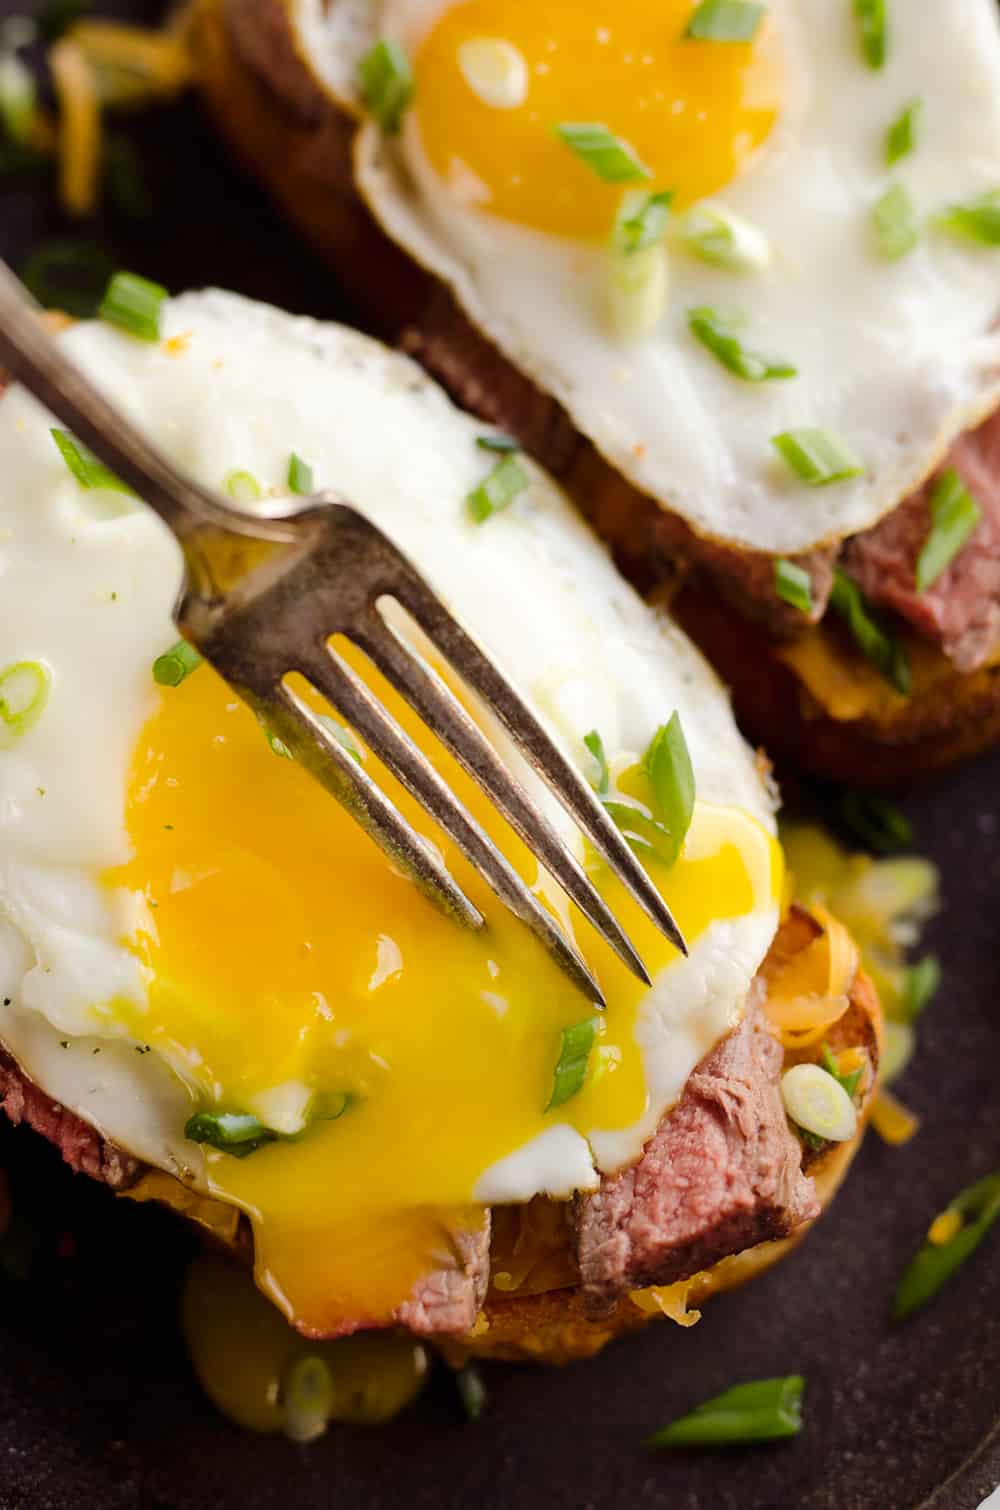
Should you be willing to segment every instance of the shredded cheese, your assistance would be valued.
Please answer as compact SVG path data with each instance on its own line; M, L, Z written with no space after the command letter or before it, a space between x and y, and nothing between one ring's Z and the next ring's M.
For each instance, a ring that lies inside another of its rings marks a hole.
M919 1119L913 1114L887 1089L881 1088L872 1102L870 1110L870 1121L884 1141L894 1146L899 1146L909 1141L916 1133L919 1127Z
M92 213L97 205L101 154L99 98L93 74L82 52L66 37L53 46L49 54L50 71L59 107L58 143L60 196L65 209L73 216L84 217Z
M630 1299L635 1306L646 1314L659 1312L681 1327L691 1327L701 1320L702 1313L698 1310L687 1308L691 1293L706 1277L703 1271L687 1279L666 1287L651 1287L630 1292Z

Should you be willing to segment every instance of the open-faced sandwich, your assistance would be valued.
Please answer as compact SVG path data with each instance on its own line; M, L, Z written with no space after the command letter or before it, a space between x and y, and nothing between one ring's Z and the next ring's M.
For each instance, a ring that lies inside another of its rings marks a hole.
M993 0L952 0L918 22L908 8L824 0L634 0L610 9L600 0L195 0L192 35L203 87L222 128L383 329L403 342L469 408L506 429L565 483L642 588L666 579L675 589L675 612L732 687L738 716L753 735L813 768L855 782L904 778L982 747L1000 734L1000 537L997 519L1000 376L1000 18Z
M682 633L629 588L554 482L456 407L411 360L357 334L211 291L163 302L140 339L98 319L54 336L182 466L252 509L257 498L329 485L370 513L413 558L587 774L673 909L691 950L683 958L574 841L643 955L654 983L643 988L566 905L467 779L435 748L427 752L573 934L608 995L606 1011L594 1011L528 932L499 905L346 728L339 735L444 854L489 922L484 933L465 932L405 879L172 629L181 558L159 520L16 386L0 398L0 1000L0 1084L5 1112L54 1141L70 1164L124 1193L165 1201L194 1217L254 1265L259 1286L301 1332L318 1339L396 1327L473 1354L564 1360L753 1274L805 1231L834 1191L857 1147L879 1068L880 1010L848 932L828 912L788 906L766 764L740 740L720 683ZM407 712L359 655L342 650L405 723ZM566 815L522 772L562 825Z

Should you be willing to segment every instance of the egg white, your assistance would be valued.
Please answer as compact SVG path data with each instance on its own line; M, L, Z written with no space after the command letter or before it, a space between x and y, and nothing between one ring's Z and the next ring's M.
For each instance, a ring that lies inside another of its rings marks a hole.
M922 222L946 206L1000 187L1000 18L994 0L950 0L895 16L887 65L876 73L862 61L851 6L823 0L771 0L786 52L784 110L769 140L716 199L763 230L772 248L771 266L752 275L719 271L672 246L669 307L651 336L626 346L610 330L606 312L607 259L603 248L532 231L500 220L449 190L427 163L412 115L399 138L387 138L371 123L358 136L355 167L359 188L389 236L452 289L469 317L507 357L564 405L577 427L626 478L686 520L696 532L764 551L790 553L872 526L927 476L956 437L1000 403L1000 255L925 225L917 249L897 262L887 261L874 249L870 221L873 206L891 183L908 188ZM411 52L447 0L373 0L333 6L325 24L311 0L291 6L306 57L328 91L356 108L352 77L373 34L392 35ZM748 345L794 363L800 374L791 381L743 384L695 341L687 327L687 309L702 304L746 314ZM823 426L843 438L865 463L865 476L815 491L804 488L772 450L770 436L797 426ZM885 130L914 97L924 102L920 146L890 170L884 163ZM602 118L599 78L594 81L594 119Z
M771 801L714 675L677 629L638 600L556 487L533 467L531 487L483 528L469 522L462 500L488 470L489 458L474 443L482 427L458 411L412 362L355 333L213 291L176 298L165 307L163 343L141 343L101 323L80 324L60 337L66 349L178 463L212 486L238 465L279 493L292 450L309 459L317 479L370 512L415 560L541 714L573 760L586 761L582 735L595 726L618 758L638 758L658 725L680 709L702 800L740 806L773 832ZM0 1013L0 1038L41 1087L135 1154L201 1185L202 1155L180 1133L191 1104L190 1067L137 1052L109 1005L118 997L143 1005L146 990L135 959L122 942L129 921L99 882L102 871L129 858L124 818L129 765L138 734L157 701L151 662L176 636L170 617L181 574L179 550L158 519L139 502L79 489L51 442L49 415L16 387L0 399L0 578L0 665L38 658L52 673L50 700L35 726L0 750L0 993L12 1003ZM596 1171L633 1159L664 1108L675 1100L693 1066L743 1012L747 989L774 935L778 912L769 904L746 916L711 924L690 953L662 972L641 1009L638 1027L650 1095L646 1117L624 1132L587 1140L563 1126L484 1173L477 1192L482 1200L523 1200L542 1190L561 1195L597 1182ZM294 1113L296 1086L276 1086L270 1095L283 1116Z

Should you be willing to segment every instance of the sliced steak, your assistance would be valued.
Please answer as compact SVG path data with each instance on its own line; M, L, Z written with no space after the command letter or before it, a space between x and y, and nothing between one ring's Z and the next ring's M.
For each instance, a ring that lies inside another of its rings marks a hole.
M983 518L969 540L940 577L923 593L916 591L915 574L917 560L931 527L930 499L940 472L871 530L850 540L845 548L845 566L871 601L890 607L913 625L923 636L940 645L960 672L970 672L990 659L1000 647L1000 416L1000 411L958 439L940 470L952 468L959 474L981 508Z
M24 1122L56 1146L70 1167L118 1190L131 1185L142 1170L140 1163L119 1147L109 1142L90 1124L46 1095L20 1068L10 1055L0 1049L0 1104L13 1125Z
M677 1107L661 1123L636 1165L605 1181L598 1192L579 1199L576 1242L585 1306L593 1317L606 1313L627 1290L684 1279L733 1253L788 1234L820 1211L811 1182L801 1173L802 1148L787 1124L779 1087L784 1052L765 1027L758 997L741 1024L701 1062L689 1079Z
M393 1321L418 1335L431 1336L462 1335L473 1327L486 1295L490 1274L490 1249L491 1231L490 1212L486 1209L478 1229L456 1230L449 1234L454 1250L455 1262L453 1266L442 1266L419 1283L413 1298L397 1310Z
M791 559L811 575L813 610L808 618L776 595L774 583L775 557L695 534L680 517L665 510L622 477L579 435L565 410L502 355L467 319L449 292L439 287L418 319L403 331L401 343L450 393L460 406L511 434L588 509L599 533L613 545L629 575L646 589L695 564L738 606L781 636L802 632L803 624L821 619L829 597L838 545L821 547Z

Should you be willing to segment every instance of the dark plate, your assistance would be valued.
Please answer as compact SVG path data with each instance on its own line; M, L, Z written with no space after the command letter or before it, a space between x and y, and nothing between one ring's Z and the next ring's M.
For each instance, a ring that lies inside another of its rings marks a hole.
M586 1363L560 1371L490 1369L490 1416L477 1426L464 1425L443 1372L415 1410L389 1429L335 1430L308 1451L232 1429L203 1400L187 1365L175 1320L177 1290L190 1239L166 1214L127 1206L64 1170L54 1153L29 1134L0 1129L0 1165L10 1169L16 1202L43 1234L31 1280L18 1284L0 1278L0 1507L4 1510L230 1510L286 1510L330 1504L350 1510L406 1505L416 1510L453 1506L705 1510L973 1510L1000 1479L1000 1266L995 1237L932 1307L903 1328L889 1329L885 1314L894 1283L933 1215L954 1192L1000 1163L1000 952L997 947L1000 862L996 830L1000 756L979 762L910 802L922 849L943 869L948 908L927 932L945 967L943 988L921 1028L921 1050L900 1091L925 1119L920 1135L903 1150L889 1150L871 1135L835 1208L797 1255L751 1288L711 1302L699 1327L683 1333L664 1323ZM136 126L158 211L148 226L113 217L88 229L118 260L178 288L217 282L297 310L335 316L341 305L331 279L276 225L262 199L230 170L193 105L147 117ZM796 1370L807 1377L807 1428L792 1444L737 1452L653 1457L640 1444L654 1427L735 1381ZM0 252L17 266L42 237L67 233L45 185L0 197ZM159 7L151 0L117 10L151 19ZM23 0L0 0L0 16L26 9Z

